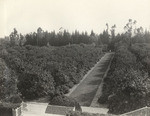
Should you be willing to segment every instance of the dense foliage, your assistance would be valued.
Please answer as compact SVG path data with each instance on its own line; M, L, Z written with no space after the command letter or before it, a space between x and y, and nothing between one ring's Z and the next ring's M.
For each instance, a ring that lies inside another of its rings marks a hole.
M107 47L110 41L110 36L107 29L107 31L104 30L103 33L99 34L95 34L93 30L91 31L90 36L86 31L81 33L80 32L76 30L75 32L71 33L65 30L61 30L57 33L55 33L55 31L50 32L42 30L43 29L39 27L37 30L37 32L30 33L25 35L19 34L18 33L16 29L14 27L14 31L8 36L10 37L6 37L4 38L9 40L9 42L10 46L14 46L17 45L21 46L25 45L40 46L63 46L73 44L94 44L96 46L101 46L101 47L105 46L104 50L107 51Z
M144 44L140 44L136 43L138 44L133 45L131 48L132 53L135 54L136 58L137 56L137 61L142 63L144 67L143 68L144 70L148 72L150 78L150 44L142 43Z
M116 52L115 56L112 62L110 69L106 78L104 79L103 92L98 101L102 104L108 104L109 110L109 112L113 113L118 114L134 110L145 106L149 106L150 104L150 57L149 59L150 55L149 56L150 49L149 44L144 44L150 42L150 33L146 30L144 31L143 27L135 28L136 22L131 19L129 19L129 21L124 28L125 32L126 33L119 34L116 36L112 37L111 41L109 43L109 47Z
M117 114L133 110L141 107L146 105L150 105L150 86L149 88L150 80L150 49L149 44L143 44L146 43L150 43L150 32L146 30L144 31L142 27L134 28L137 21L133 21L130 18L125 27L125 33L115 35L115 31L116 25L112 26L109 30L108 24L106 24L107 28L106 30L99 34L95 34L92 30L90 35L86 32L79 33L78 31L71 33L67 32L66 30L60 29L60 32L56 33L54 31L50 32L44 31L39 27L36 32L24 35L21 34L19 35L16 29L4 40L0 40L0 100L15 102L21 102L20 95L24 99L33 99L45 96L50 96L51 101L62 101L62 104L67 104L72 103L72 99L67 98L62 95L69 92L69 89L79 82L85 73L100 59L103 54L102 51L115 51L116 53L114 58L108 75L104 80L103 91L103 95L99 99L99 103L107 103L109 106L109 112ZM69 100L69 102L65 101Z
M0 61L0 86L1 84L0 89L0 99L4 98L3 94L4 95L3 91L4 93L3 89L4 91L4 84L3 86L4 82L4 76L3 78L4 75L5 65L3 60L1 58Z
M2 57L5 61L9 67L11 69L16 73L17 77L16 76L17 82L18 80L17 86L22 95L22 98L29 99L33 99L47 95L49 95L51 98L55 96L60 95L67 93L72 86L80 81L82 77L101 57L102 56L101 49L92 45L87 45L82 44L78 45L70 45L62 47L57 47L59 48L48 46L50 47L36 47L28 45L26 46L17 46L6 48L7 54L3 54Z
M0 86L1 84L0 89L0 101L6 102L19 103L21 102L21 100L19 96L19 93L17 87L16 75L15 74L12 70L8 68L3 59L0 58Z
M45 33L41 28L38 28L37 33L36 32L28 34L24 37L26 37L26 43L24 44L28 45L43 46L48 44L54 46L62 46L66 45L70 43L71 44L78 44L83 43L88 44L92 43L92 39L91 36L88 35L87 32L80 33L77 31L75 31L75 32L71 34L65 30L62 31L58 33L55 33L55 31L49 32L46 31Z
M118 114L134 110L138 108L143 107L147 105L150 105L150 78L148 75L147 71L145 71L141 62L138 62L136 56L132 53L129 50L127 45L122 45L121 43L121 46L117 48L117 50L111 65L111 67L106 78L104 80L103 91L103 95L99 98L99 102L102 103L107 103L109 108L109 112L113 113Z

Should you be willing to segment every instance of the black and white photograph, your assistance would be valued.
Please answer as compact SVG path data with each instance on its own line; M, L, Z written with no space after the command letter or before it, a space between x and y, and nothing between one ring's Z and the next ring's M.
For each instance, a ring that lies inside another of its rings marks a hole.
M0 0L0 116L150 116L150 0Z

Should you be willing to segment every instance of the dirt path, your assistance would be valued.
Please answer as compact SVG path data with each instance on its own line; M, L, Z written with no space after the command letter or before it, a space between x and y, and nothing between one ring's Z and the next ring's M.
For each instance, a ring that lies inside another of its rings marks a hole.
M79 84L72 89L72 91L67 95L74 98L80 103L80 105L85 106L90 106L93 99L96 94L100 84L107 69L110 61L113 56L114 53L106 53L95 66L90 72L89 70L89 72Z

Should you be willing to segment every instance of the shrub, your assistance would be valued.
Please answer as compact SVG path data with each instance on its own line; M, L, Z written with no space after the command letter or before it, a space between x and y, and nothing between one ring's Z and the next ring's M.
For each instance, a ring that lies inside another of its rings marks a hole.
M33 99L38 98L43 96L52 94L54 91L53 81L51 77L49 76L51 75L47 75L45 74L44 76L44 71L42 75L38 75L33 73L33 72L29 73L25 73L19 76L19 80L18 87L22 95L22 97L23 97L30 100L31 99Z
M77 102L76 101L76 100L70 97L64 96L57 96L55 97L51 100L49 104L54 105L64 106L73 107L75 106Z
M21 97L17 94L18 95L14 95L10 96L9 97L4 99L4 101L10 103L8 102L15 103L21 103L22 101Z

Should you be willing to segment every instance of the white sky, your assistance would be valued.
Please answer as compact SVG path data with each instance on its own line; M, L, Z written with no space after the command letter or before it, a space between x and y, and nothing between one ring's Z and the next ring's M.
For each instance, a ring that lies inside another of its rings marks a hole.
M38 27L40 27L44 30L51 31L56 29L56 33L61 26L71 32L75 30L76 29L80 31L81 32L86 30L86 31L90 32L93 28L94 32L99 33L103 31L106 27L106 23L107 23L111 26L114 24L118 25L117 26L117 31L123 31L123 26L127 23L129 18L136 20L138 25L148 29L149 31L150 27L150 0L0 0L0 37L2 37L6 35L9 35L11 31L12 33L14 26L18 31L19 33L23 33L23 34L32 32L36 31Z

